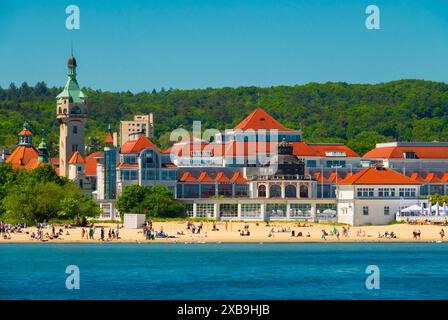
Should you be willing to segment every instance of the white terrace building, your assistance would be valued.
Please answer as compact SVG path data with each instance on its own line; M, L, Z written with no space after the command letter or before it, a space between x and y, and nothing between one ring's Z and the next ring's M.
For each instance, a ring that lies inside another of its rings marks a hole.
M338 222L353 225L364 225L368 224L377 225L383 225L395 219L396 212L405 207L408 207L419 203L419 190L420 184L414 180L397 172L392 169L381 166L375 166L361 171L343 180L337 185L336 190L338 218Z

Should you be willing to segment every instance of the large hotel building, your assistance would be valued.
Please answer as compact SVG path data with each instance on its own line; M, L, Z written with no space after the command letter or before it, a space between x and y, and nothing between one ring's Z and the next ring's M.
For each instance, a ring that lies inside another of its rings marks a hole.
M136 184L148 186L162 184L171 190L176 198L185 203L187 216L201 218L243 220L296 220L341 222L353 225L374 224L385 224L395 219L395 214L402 208L414 205L426 205L428 194L448 194L448 143L419 143L399 142L381 143L361 157L342 143L310 143L302 141L302 130L285 127L261 108L257 108L235 127L215 135L211 142L203 140L199 137L183 137L166 150L161 150L149 140L154 128L152 117L136 118L130 122L122 122L119 140L111 131L107 134L105 150L84 155L84 124L87 116L88 100L80 89L76 80L76 60L72 55L68 62L68 79L63 91L57 97L56 116L60 125L60 159L50 159L44 140L37 149L32 142L32 133L26 125L19 134L19 144L11 154L1 158L15 167L30 169L48 163L56 168L60 174L66 176L97 200L103 210L101 218L107 220L118 219L120 215L115 207L115 200L127 186Z

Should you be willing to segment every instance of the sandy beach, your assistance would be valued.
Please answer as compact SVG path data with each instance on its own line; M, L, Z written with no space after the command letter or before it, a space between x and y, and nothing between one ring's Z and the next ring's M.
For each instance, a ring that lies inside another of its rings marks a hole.
M130 229L120 228L120 239L107 240L109 228L117 229L117 224L97 223L93 241L81 237L82 227L67 228L56 226L63 229L63 236L56 239L49 240L48 243L81 242L100 242L100 228L105 227L106 242L146 242L150 243L161 242L248 242L378 242L418 242L441 241L440 230L448 231L448 226L399 224L383 226L373 226L349 227L348 236L343 236L343 226L336 226L340 238L333 234L335 226L322 224L289 222L271 222L269 226L262 222L216 222L217 230L213 231L213 222L204 222L201 234L193 234L188 230L186 221L172 221L168 222L154 222L153 226L156 231L163 230L167 234L175 238L157 238L153 240L146 240L142 229ZM30 234L37 231L36 226L23 229L21 233L11 233L11 240L0 238L0 243L25 242L42 243L38 240L31 239ZM242 237L239 232L244 229L247 224L251 235ZM422 232L420 239L414 239L413 230ZM382 237L386 232L395 234L397 238ZM322 239L322 229L327 232L326 240ZM43 232L51 234L51 229L49 225ZM199 226L200 222L194 221L195 226ZM296 236L291 236L293 229ZM297 236L301 232L303 236Z

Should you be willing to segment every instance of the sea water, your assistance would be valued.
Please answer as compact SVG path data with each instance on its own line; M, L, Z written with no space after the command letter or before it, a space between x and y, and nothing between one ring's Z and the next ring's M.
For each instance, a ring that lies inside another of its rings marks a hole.
M222 243L218 244L178 243L146 243L124 244L120 243L76 244L35 243L30 244L0 244L0 299L448 299L448 244L442 243ZM71 265L78 266L80 289L67 290L66 279L72 275L66 273L66 268ZM370 265L377 266L379 273L379 289L369 289L365 282L369 275L365 269Z

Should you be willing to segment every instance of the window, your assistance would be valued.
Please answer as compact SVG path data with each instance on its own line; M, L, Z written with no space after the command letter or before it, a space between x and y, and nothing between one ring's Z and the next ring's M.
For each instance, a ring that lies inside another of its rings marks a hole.
M269 194L270 198L279 197L281 197L281 186L279 185L271 185L269 188Z
M214 204L197 204L196 213L196 217L202 218L209 217L214 217Z
M403 153L403 157L406 159L418 159L418 157L415 152L409 151L411 152L405 152Z
M220 212L220 217L225 218L237 218L238 216L238 205L236 204L220 204L219 208Z
M374 189L372 188L358 188L357 191L357 196L360 197L374 197Z
M315 168L317 165L317 161L315 160L307 160L306 162L306 166L309 168Z
M287 185L285 188L285 197L290 198L296 198L297 194L296 193L296 187L293 185Z
M363 215L368 215L369 214L369 210L368 206L363 206L362 211L363 209Z
M290 206L289 213L291 218L311 218L311 204L290 204Z
M390 215L390 210L389 206L385 206L384 209L384 215Z
M393 188L379 188L378 192L378 196L381 197L395 197L395 189Z
M264 185L260 185L258 188L258 197L266 197L266 186Z
M246 197L248 194L248 185L246 184L236 184L235 187L235 196L238 197Z
M414 188L399 188L399 195L400 197L409 198L415 198L416 196L416 189Z
M241 217L244 218L251 218L260 219L261 217L261 205L258 203L252 203L250 204L241 204Z
M73 134L77 134L78 132L78 127L77 126L73 126Z
M185 207L185 213L187 217L193 217L193 204L186 204Z
M121 172L121 179L124 180L137 180L137 171L133 170L124 170L122 171Z
M266 213L272 218L286 218L286 204L267 204L266 209Z
M346 165L346 161L344 160L329 160L327 161L326 162L326 167L332 168L339 167L345 167Z

